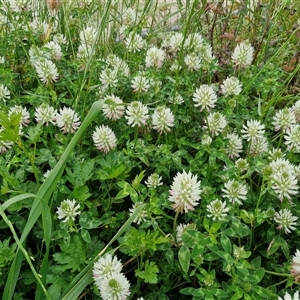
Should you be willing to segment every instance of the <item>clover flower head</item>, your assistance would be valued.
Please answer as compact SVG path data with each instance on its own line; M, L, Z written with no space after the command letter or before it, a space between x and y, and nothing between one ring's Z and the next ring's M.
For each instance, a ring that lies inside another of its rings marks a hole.
M224 219L227 215L227 213L229 210L228 206L227 208L225 200L223 203L221 200L215 199L217 200L213 200L210 204L208 204L206 209L208 213L207 215L210 219L211 217L213 221L220 220Z
M150 80L146 77L141 75L138 75L134 77L131 82L131 86L134 92L143 93L143 92L147 92L149 89L151 84Z
M54 33L53 40L54 42L58 44L66 44L67 42L66 36L60 33L56 33L55 35Z
M123 104L123 102L118 96L110 95L109 95L104 98L104 103L102 109L103 112L106 117L112 120L117 120L123 117L123 116L125 112L125 108Z
M252 141L256 139L262 138L264 134L265 130L265 128L264 124L261 124L261 122L256 120L247 120L246 125L244 123L243 128L241 131L243 135L241 136L248 141Z
M15 105L9 109L8 116L10 117L13 113L17 114L21 114L20 124L24 125L22 126L27 126L30 122L30 116L28 111L26 107L18 106L20 105Z
M169 46L171 51L174 53L178 52L181 49L184 37L182 33L176 33L172 35L169 41Z
M212 136L212 137L217 135L224 130L224 129L227 125L227 123L226 119L224 115L218 112L211 112L207 117L207 122L205 128L208 128L208 130Z
M246 159L240 158L236 160L235 163L236 168L242 173L243 172L247 171L249 167L249 165Z
M0 139L0 154L2 153L6 153L8 150L12 148L13 144L13 142L12 141L4 140ZM1 132L5 129L1 128L0 128L0 135L1 137Z
M160 133L170 132L172 127L174 126L174 116L170 109L163 106L160 106L156 108L153 115L152 116L152 122L153 128L159 132Z
M76 205L76 201L67 199L68 200L63 200L60 205L57 209L58 219L63 220L64 223L70 220L75 220L75 217L81 213L79 204Z
M155 188L162 185L163 184L162 179L163 178L156 173L154 173L150 175L145 182L145 183L148 188Z
M93 140L96 147L96 148L105 153L107 153L115 148L117 144L117 139L114 133L111 128L105 125L103 125L96 127L96 128L92 135Z
M138 19L138 15L135 9L128 7L122 14L122 24L125 25L130 25L135 24Z
M248 189L246 185L236 180L229 180L224 184L224 188L222 190L223 194L224 192L223 197L228 199L234 206L236 202L239 205L243 204L242 203L242 201L246 200L246 196Z
M97 37L97 32L96 28L90 27L92 26L88 26L80 32L79 36L81 44L92 46L96 41Z
M92 54L92 46L84 44L80 44L77 51L77 56L80 60L85 61L89 59Z
M189 33L184 43L184 46L187 51L192 52L200 52L203 50L204 42L203 36L199 33L195 32L197 33Z
M195 53L190 53L192 54L187 54L184 59L184 61L189 71L196 71L200 69L201 65L201 60L200 56Z
M6 102L6 100L10 98L10 92L6 86L2 84L0 84L0 101Z
M289 233L293 230L297 230L295 226L297 225L296 220L299 218L295 216L293 216L292 212L288 209L281 209L280 211L275 213L274 220L278 225L277 229L279 230L283 229L287 235Z
M260 155L263 153L267 153L269 149L268 146L268 142L266 137L264 136L257 138L252 140L250 143L249 154L252 156Z
M179 105L183 103L184 103L184 99L183 98L180 94L176 92L174 96L172 97L170 97L169 102L175 105Z
M117 256L112 257L112 255L108 253L98 259L99 260L94 263L93 270L93 277L97 286L99 285L100 281L101 281L105 278L112 275L112 274L119 273L122 271L122 264L120 260L118 260Z
M286 131L286 135L284 135L285 142L284 140L284 142L287 147L287 149L291 151L291 152L300 153L300 125L298 124L297 124L289 127Z
M273 122L272 123L275 128L275 132L276 131L282 130L285 134L287 132L290 127L296 124L296 119L295 115L292 111L291 109L285 108L284 109L278 110L273 118Z
M146 43L145 42L141 36L135 32L130 32L125 40L125 43L127 48L129 52L134 52L132 53L138 52L145 47Z
M58 61L60 60L63 54L62 55L62 50L60 46L57 42L51 41L49 42L47 42L44 46L50 53L51 59Z
M60 109L56 116L56 122L57 126L61 129L63 133L74 133L79 127L81 123L78 115L73 109L65 107L64 107Z
M291 200L291 196L298 194L298 181L295 174L294 173L294 169L292 173L288 172L277 172L275 173L271 176L272 188L274 191L278 196L281 202L285 198Z
M288 292L285 293L284 298L278 297L278 300L298 300L300 299L299 296L299 291L296 291L292 297Z
M133 221L133 223L136 223L138 225L141 223L145 222L147 217L147 211L144 209L143 208L135 218ZM133 204L132 208L129 209L129 215L131 216L136 210L138 206L142 204L142 202L137 202Z
M48 105L48 104L43 103L38 107L36 108L35 113L35 118L36 122L43 124L46 124L47 127L49 123L56 124L56 118L57 112L53 107Z
M272 148L272 149L268 151L268 159L272 161L274 161L278 159L286 157L285 156L285 152L284 154L280 148Z
M165 59L165 54L164 50L155 47L151 47L147 52L146 55L145 62L146 67L150 67L161 68Z
M149 118L147 106L138 101L134 101L128 105L126 110L126 114L125 118L127 119L128 126L129 125L133 127L136 126L140 127L144 125L146 125L147 119Z
M57 68L53 62L49 59L42 58L37 62L34 65L35 68L38 76L41 81L45 84L49 84L54 82L58 80L59 76L59 74Z
M108 67L101 71L101 72L99 76L99 79L103 86L107 88L111 88L116 86L118 82L117 73L117 69L112 69Z
M298 282L300 281L300 251L297 249L295 254L292 259L291 270L291 276L294 277L295 281Z
M221 86L221 91L223 95L228 96L234 95L238 95L240 94L242 90L242 86L238 78L231 76L233 77L227 77L224 81Z
M236 133L230 133L226 135L225 139L229 140L228 141L225 150L229 158L234 159L232 158L236 158L240 156L239 153L241 153L243 149L242 140Z
M252 63L253 58L254 54L254 49L249 42L241 42L240 44L236 46L232 54L231 58L233 63L235 67L240 68L245 68L251 65Z
M187 174L184 170L182 174L178 172L174 178L173 177L173 182L171 188L169 192L170 193L169 200L173 203L172 206L176 212L186 213L190 211L195 209L195 206L197 206L201 197L200 181L197 181L197 175L193 175L190 171Z
M196 107L200 106L200 111L206 110L209 111L210 109L215 107L215 104L217 100L217 95L212 86L211 86L204 84L197 88L193 95L194 106Z

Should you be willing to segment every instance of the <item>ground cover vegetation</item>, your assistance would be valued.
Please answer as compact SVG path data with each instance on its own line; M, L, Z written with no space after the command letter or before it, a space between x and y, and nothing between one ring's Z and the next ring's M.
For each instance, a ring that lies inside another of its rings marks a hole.
M36 299L68 300L81 299L252 299L299 299L300 263L299 238L300 122L299 74L300 12L295 1L282 0L208 1L117 1L69 0L54 1L2 0L0 4L0 239L0 297L7 300Z

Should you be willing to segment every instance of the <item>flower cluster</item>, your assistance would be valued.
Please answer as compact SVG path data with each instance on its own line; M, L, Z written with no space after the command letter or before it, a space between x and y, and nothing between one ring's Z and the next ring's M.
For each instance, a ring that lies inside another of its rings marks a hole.
M57 209L57 211L58 219L63 220L64 223L69 221L70 220L74 221L76 216L81 214L79 213L81 213L79 204L76 205L76 201L67 199L67 200L62 201L60 205Z

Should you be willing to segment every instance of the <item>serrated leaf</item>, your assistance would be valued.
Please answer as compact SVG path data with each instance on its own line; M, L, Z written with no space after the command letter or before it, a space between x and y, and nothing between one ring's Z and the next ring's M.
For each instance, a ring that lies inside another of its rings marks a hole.
M136 276L137 276L143 279L147 283L156 284L158 281L157 274L159 271L159 270L154 262L149 262L149 260L148 259L145 263L144 267L144 271L136 270L135 272Z
M93 173L94 169L94 161L92 160L78 160L74 162L72 169L70 168L66 168L67 174L67 179L71 182L73 186L84 186L86 182L90 179Z

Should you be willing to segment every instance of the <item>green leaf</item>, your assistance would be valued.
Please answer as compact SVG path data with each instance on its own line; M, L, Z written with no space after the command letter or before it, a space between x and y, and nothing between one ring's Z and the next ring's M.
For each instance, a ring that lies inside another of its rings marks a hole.
M89 232L85 229L82 228L80 232L81 232L81 236L84 241L88 243L91 243L91 238Z
M179 262L182 268L185 273L188 273L189 268L190 264L190 252L189 248L185 245L182 245L179 250L178 254Z
M173 267L174 261L174 253L172 249L170 248L166 251L165 256L166 254L166 258L170 266Z
M85 186L75 186L73 191L72 193L72 197L79 201L84 201L88 199L91 195L91 193L89 193L89 189L88 186L84 185Z
M136 276L137 276L143 279L147 283L156 284L158 281L157 274L159 271L155 263L153 262L149 262L149 260L148 260L145 262L144 271L136 270L135 272Z
M225 235L226 234L221 233L221 237L220 238L221 244L225 252L227 252L229 254L233 253L232 252L232 247L230 239Z
M102 221L101 220L97 218L92 215L92 212L84 212L86 211L82 212L79 218L79 224L80 224L82 228L89 229L91 229L99 227L102 223Z
M94 168L94 160L84 160L80 159L75 161L72 169L68 168L66 168L67 174L67 179L71 182L73 186L84 186L86 182L90 179L93 174Z
M211 292L213 295L217 297L217 299L228 299L228 294L224 291L220 289L212 289Z
M232 217L232 226L234 230L235 230L239 237L242 237L250 235L251 230L250 229L248 226L241 222L238 218L234 217Z

